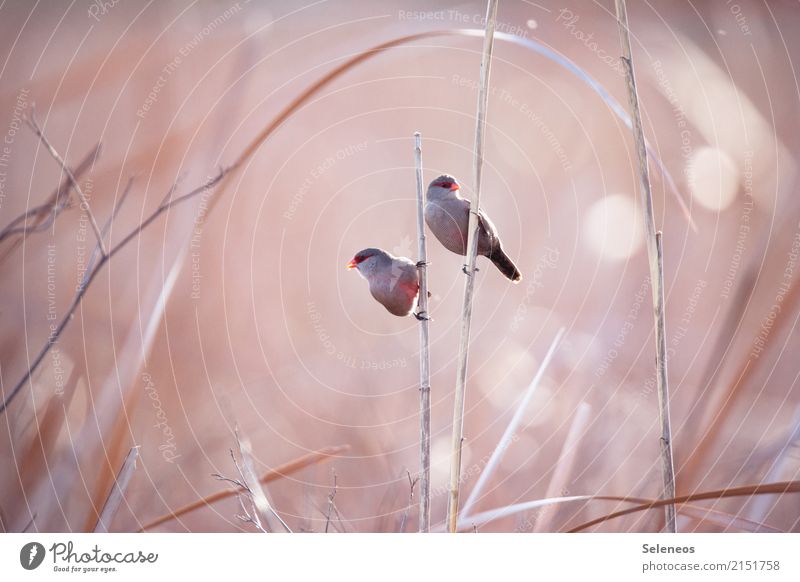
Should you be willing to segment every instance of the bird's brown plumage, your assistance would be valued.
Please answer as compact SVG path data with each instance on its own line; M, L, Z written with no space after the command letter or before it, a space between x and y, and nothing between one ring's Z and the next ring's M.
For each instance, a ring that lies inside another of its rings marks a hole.
M464 256L467 250L467 237L471 204L469 200L461 197L458 193L458 182L452 176L442 175L435 179L428 187L425 211L425 220L430 230L443 246L452 252ZM516 283L521 279L521 274L512 261L504 251L495 226L483 210L479 210L478 215L479 222L477 254L488 257L507 278Z

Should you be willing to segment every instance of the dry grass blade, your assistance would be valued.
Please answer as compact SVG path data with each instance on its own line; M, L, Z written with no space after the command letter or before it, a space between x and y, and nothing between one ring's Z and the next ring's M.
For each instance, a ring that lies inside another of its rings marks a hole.
M581 438L590 418L591 407L588 403L581 401L578 406L567 436L556 464L555 469L546 493L547 498L552 497L565 490L568 483L568 479L572 469ZM548 530L553 514L552 507L545 507L540 511L539 518L535 524L534 532L544 532Z
M730 416L730 412L745 392L744 388L749 385L749 380L762 364L764 358L753 357L749 355L740 359L740 364L733 378L733 382L727 390L720 393L707 408L706 417L699 425L704 428L697 444L693 449L689 458L681 469L688 474L694 473L702 459L706 457L722 432L722 424ZM789 315L796 312L797 305L800 298L800 283L794 281L784 297L781 308L784 317L775 317L769 334L763 341L763 350L776 337L780 336L789 322L793 320ZM754 346L759 339L760 327L755 338L750 345Z
M135 446L130 449L114 482L112 489L107 498L94 529L94 533L106 533L108 532L114 516L123 500L127 488L136 468L136 463L139 453L139 446Z
M687 504L683 504L679 510L679 514L696 520L702 523L706 522L723 528L723 532L733 528L741 531L753 533L760 533L764 532L773 533L780 533L782 531L760 522L727 513L714 509L691 505ZM758 499L763 499L767 496L758 496Z
M430 353L427 276L427 256L425 232L424 211L425 202L421 150L421 136L418 131L415 135L415 167L417 198L418 258L417 264L419 276L418 308L420 319L420 478L419 531L424 533L430 530L430 444L431 416L430 403L431 399L430 372Z
M625 0L616 0L616 10L623 55L621 59L626 76L633 135L636 147L639 176L639 188L644 214L646 240L650 270L650 278L653 297L656 343L656 373L659 402L659 413L662 432L660 445L662 465L663 491L662 498L675 497L674 472L671 447L666 358L666 333L665 329L663 267L661 244L661 233L656 233L647 157L647 150L642 125L632 59L626 4ZM677 532L674 505L666 504L665 508L666 528L669 532Z
M457 532L457 524L463 440L463 420L464 416L468 355L476 265L479 220L481 176L482 171L484 131L488 99L488 91L498 0L488 0L485 32L481 66L476 122L476 134L473 171L474 175L474 184L471 199L471 207L467 237L466 274L457 369L451 450L450 480L447 518L448 530L453 533Z
M655 500L636 497L628 497L605 495L580 495L574 496L548 498L518 503L507 506L485 511L468 517L459 519L459 530L473 529L495 520L532 510L539 510L560 505L593 501L611 501L619 503L632 503L641 506L637 511L641 511L659 502ZM680 511L689 513L697 519L712 521L716 524L728 527L733 525L744 531L780 531L762 523L745 519L719 511L699 506L683 503Z
M777 451L770 452L768 458L772 459L764 480L769 481L777 481L783 478L792 476L793 471L796 467L797 460L800 456L800 404L795 409L789 425L789 435ZM760 521L768 516L773 505L772 500L767 496L763 496L753 501L747 515L751 520Z
M57 440L67 418L67 413L78 385L81 374L80 368L76 363L64 385L62 394L51 397L48 403L44 415L40 418L36 417L37 425L36 433L25 453L21 457L19 473L23 490L28 491L30 487L36 480L41 479L42 472L48 470L48 460L52 461L52 454L56 446Z
M695 501L757 495L795 493L800 492L800 480L783 482L744 486L684 495L668 499L656 500L623 510L612 513L582 524L568 531L578 532L612 519L633 513L661 507Z
M290 475L307 467L333 458L349 449L348 444L328 447L309 453L264 473L259 480L260 483L265 484ZM211 505L219 501L235 496L239 492L234 489L228 489L211 495L191 503L151 521L141 527L138 532L146 531L179 518L194 511Z
M461 512L464 519L468 516L469 512L477 501L486 484L495 471L524 417L529 404L545 373L565 332L565 328L561 327L558 331L551 344L535 375L527 389L514 414L488 461L477 482L467 499Z

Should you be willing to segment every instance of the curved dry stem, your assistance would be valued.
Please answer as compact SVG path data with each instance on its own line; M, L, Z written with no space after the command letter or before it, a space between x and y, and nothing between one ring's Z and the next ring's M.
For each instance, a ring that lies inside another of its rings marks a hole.
M661 499L609 514L582 524L568 531L572 533L578 532L609 520L629 514L675 504L712 499L719 499L733 497L773 494L795 493L800 492L800 481L783 482L744 486L678 496L670 499Z

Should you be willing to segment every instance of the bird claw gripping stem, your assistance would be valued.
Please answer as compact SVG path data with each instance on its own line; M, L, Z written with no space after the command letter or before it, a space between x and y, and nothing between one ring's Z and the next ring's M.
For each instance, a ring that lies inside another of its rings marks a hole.
M424 261L420 260L414 265L418 268L425 267L431 263L428 261Z
M424 311L422 312L414 312L413 315L418 321L430 321L430 317L428 317Z
M462 266L462 271L465 275L470 276L471 276L471 274L468 269L468 264L467 266L466 264ZM475 267L473 272L478 272L480 269L477 267Z

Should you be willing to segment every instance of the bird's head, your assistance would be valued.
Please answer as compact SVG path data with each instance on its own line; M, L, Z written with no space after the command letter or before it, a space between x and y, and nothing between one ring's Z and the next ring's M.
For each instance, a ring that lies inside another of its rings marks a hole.
M366 277L374 272L384 260L387 255L384 251L376 248L368 248L358 252L346 265L346 269L356 269L362 275Z
M430 183L428 189L428 197L431 198L452 196L460 187L457 181L453 176L447 175L441 175Z

